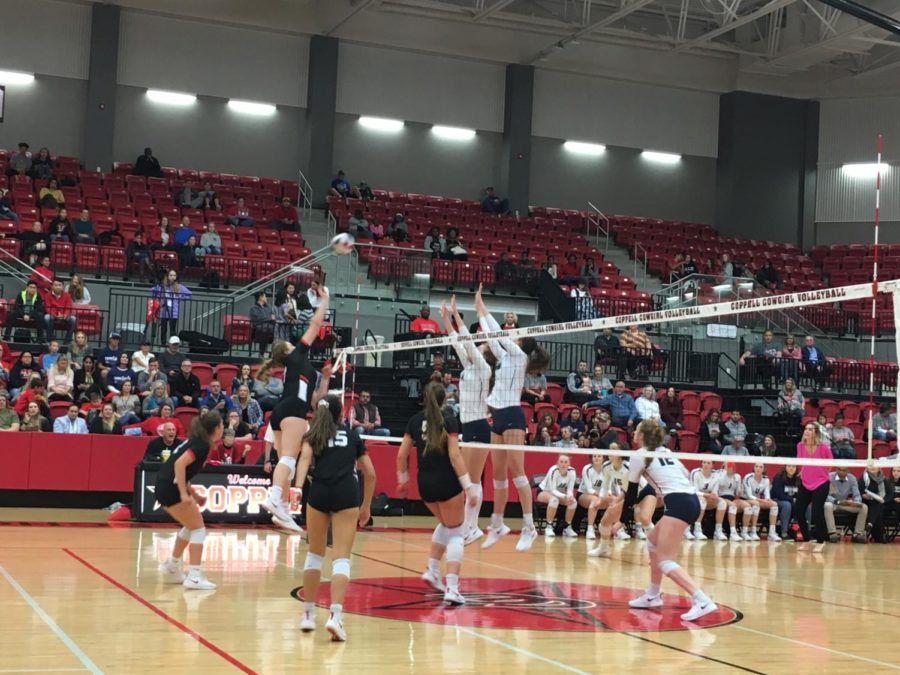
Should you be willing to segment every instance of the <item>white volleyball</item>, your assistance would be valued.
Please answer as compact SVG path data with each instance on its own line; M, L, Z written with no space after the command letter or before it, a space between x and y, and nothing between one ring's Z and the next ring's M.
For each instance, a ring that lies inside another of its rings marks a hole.
M355 243L354 237L347 233L342 233L335 236L331 241L332 248L335 254L340 255L346 255L351 252Z

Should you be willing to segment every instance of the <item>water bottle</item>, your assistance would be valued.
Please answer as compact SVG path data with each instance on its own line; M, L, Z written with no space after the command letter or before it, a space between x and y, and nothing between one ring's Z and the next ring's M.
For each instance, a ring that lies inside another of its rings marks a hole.
M224 461L226 465L231 465L233 460L231 455L230 453L225 455Z

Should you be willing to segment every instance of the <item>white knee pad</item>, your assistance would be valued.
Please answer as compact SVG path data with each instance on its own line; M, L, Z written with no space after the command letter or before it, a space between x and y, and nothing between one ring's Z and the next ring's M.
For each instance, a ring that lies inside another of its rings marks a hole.
M340 558L334 560L332 564L332 577L340 575L349 578L350 576L350 560L346 558Z
M548 503L548 507L553 507L555 508L559 506L560 502L558 498L554 496L549 499Z
M190 541L190 531L187 527L182 527L177 534L177 538L186 541Z
M432 537L432 542L439 545L446 546L448 542L448 530L443 525L439 523L435 528Z
M728 506L728 513L731 515L735 515L738 513L738 509L736 505L732 504Z
M777 505L775 505L769 508L770 516L774 517L778 515L779 511L779 509Z
M724 500L720 500L717 504L716 509L718 511L725 511L727 510L729 505Z
M493 479L493 486L495 491L502 490L508 490L508 479Z
M680 567L675 561L670 560L659 561L658 568L662 574L668 576L680 568Z
M446 547L446 556L448 562L462 562L464 553L464 542L463 535L464 527L463 525L452 528L445 528L448 535L448 541Z
M513 483L515 487L520 488L529 486L529 479L524 475L520 475L513 478Z
M750 515L755 517L759 515L760 511L760 506L758 505L753 505L749 510Z
M305 559L304 566L304 570L321 570L322 565L323 561L323 557L314 553L308 552Z
M189 530L189 540L190 544L202 544L206 537L206 528L197 528L199 529Z
M296 473L296 469L297 459L291 456L283 455L279 460L278 464L282 464L288 467L290 471L290 480L294 480L293 479Z

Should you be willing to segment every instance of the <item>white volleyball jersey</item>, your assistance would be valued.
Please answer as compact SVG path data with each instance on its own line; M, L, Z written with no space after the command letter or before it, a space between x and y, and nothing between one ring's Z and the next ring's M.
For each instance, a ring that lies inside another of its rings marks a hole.
M461 424L486 419L488 414L487 401L491 374L491 370L475 343L468 342L454 343L453 346L463 367L459 383L459 417ZM468 335L470 331L464 326L459 326L460 335ZM457 335L454 331L449 335Z
M554 464L548 471L539 486L541 490L548 491L557 497L574 496L574 488L577 474L574 468L569 467L565 474L560 471L558 465Z
M668 448L660 447L652 451L642 447L632 459L629 474L629 481L633 483L639 483L641 476L645 476L649 484L657 490L664 497L670 494L679 493L696 494L696 490L690 480L686 470L679 460L669 456L671 452Z
M491 340L488 343L497 361L494 378L494 386L487 400L488 405L495 409L519 407L525 378L528 357L513 340L506 338ZM483 331L492 332L502 330L491 314L480 318L480 325Z
M600 470L595 469L593 463L589 463L584 466L582 471L579 491L584 494L599 494L603 481L602 465Z
M742 493L742 488L741 475L735 471L730 477L724 470L718 470L719 477L717 487L717 494L720 496L727 496L740 497Z
M602 469L602 483L600 496L605 496L609 494L616 496L620 494L624 494L627 485L629 470L629 463L623 461L617 470L611 461L608 460L604 462Z
M771 499L770 494L770 481L766 476L762 476L760 480L756 480L755 474L751 473L744 477L742 485L744 497L748 499Z
M709 476L705 476L701 468L696 468L690 473L691 481L698 493L705 494L715 494L719 480L719 475L716 471L712 471Z

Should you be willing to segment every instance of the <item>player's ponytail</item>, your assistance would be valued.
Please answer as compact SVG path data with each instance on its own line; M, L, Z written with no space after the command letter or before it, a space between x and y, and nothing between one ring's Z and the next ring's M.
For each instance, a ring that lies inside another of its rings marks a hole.
M526 372L531 375L539 375L544 373L549 367L551 360L550 354L543 348L539 346L534 338L527 337L522 338L520 347L524 353L528 355L528 360L526 368Z
M270 372L273 368L283 366L286 358L289 353L289 343L285 341L278 341L273 344L272 351L272 355L270 359L264 360L257 372L256 379L267 383Z
M437 382L430 382L424 390L424 411L426 424L425 435L425 445L424 454L431 451L446 452L447 438L447 433L444 426L443 407L446 395L443 385Z
M211 411L196 417L191 421L188 432L188 438L199 440L208 445L212 443L212 438L217 428L224 425L221 415L216 411Z
M642 445L649 450L654 450L662 446L664 442L664 434L662 429L656 420L643 420L638 426L637 430L642 434Z
M316 456L320 455L329 442L335 437L342 412L342 405L340 399L333 395L327 395L319 400L315 410L307 432L304 437L304 441L308 443Z

